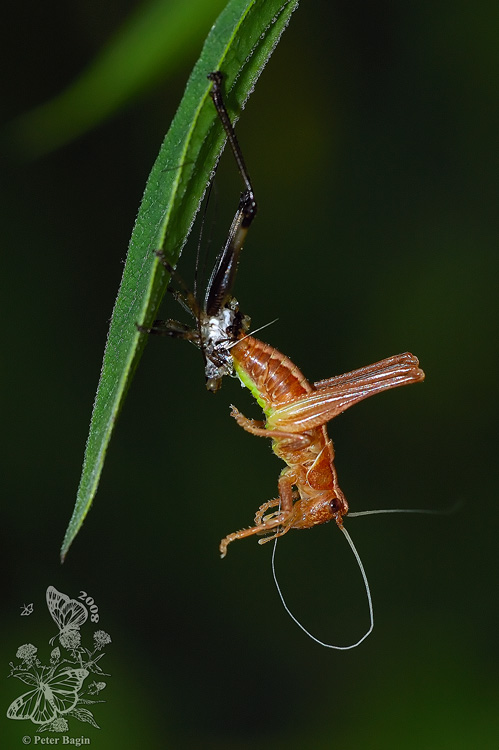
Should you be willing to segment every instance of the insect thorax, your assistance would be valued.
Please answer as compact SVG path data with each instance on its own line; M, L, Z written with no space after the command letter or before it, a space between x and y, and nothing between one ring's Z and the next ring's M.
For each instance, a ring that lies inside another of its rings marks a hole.
M238 301L234 298L230 298L228 302L220 309L216 315L210 316L206 315L200 322L200 342L205 360L205 373L207 390L217 391L221 385L222 378L226 375L232 376L234 372L233 360L231 354L231 347L240 337L246 333L250 325L250 318L239 311Z

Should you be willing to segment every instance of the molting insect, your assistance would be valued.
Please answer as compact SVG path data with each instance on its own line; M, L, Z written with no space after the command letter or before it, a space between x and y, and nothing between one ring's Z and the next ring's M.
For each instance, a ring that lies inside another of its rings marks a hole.
M236 375L251 392L264 412L266 422L247 419L233 405L231 413L241 427L252 434L271 439L273 450L286 464L278 479L278 496L262 504L256 513L253 526L229 534L220 542L220 554L224 557L231 542L253 535L264 535L259 544L284 535L291 529L307 529L334 520L346 537L353 551L364 579L371 616L371 625L367 633L353 646L331 648L349 648L357 645L371 632L373 625L372 606L368 583L361 561L350 537L342 525L348 510L348 504L339 486L334 461L333 445L327 434L326 424L355 404L375 394L401 386L422 381L425 376L416 357L408 352L393 356L362 368L310 384L291 360L274 348L248 334L250 319L239 311L239 305L232 293L240 253L249 227L256 213L256 203L252 186L232 125L221 95L221 73L213 73L208 76L213 84L211 94L245 186L226 242L217 258L208 283L203 304L185 287L174 296L196 320L196 328L191 328L174 320L156 321L149 332L187 339L199 347L204 357L207 386L212 392L219 389L224 375ZM157 255L168 270L173 271L162 254ZM285 609L290 613L278 587Z
M348 504L338 484L332 443L327 434L325 424L355 404L373 395L399 386L422 381L425 377L416 357L409 353L400 354L351 372L311 384L290 360L272 347L247 335L234 345L231 350L236 372L243 384L248 387L264 411L266 423L245 418L234 406L231 414L242 428L255 435L273 439L273 451L288 465L281 473L278 484L279 496L263 504L256 513L254 526L230 534L221 541L220 551L223 558L230 542L255 534L274 533L259 542L263 543L282 535L292 528L303 529L312 527L334 519L340 528L348 509ZM277 506L278 510L266 515L267 510Z
M277 350L247 334L251 320L239 311L239 304L232 294L239 257L248 229L256 214L257 206L251 181L221 93L222 75L218 72L208 75L213 84L211 94L245 186L225 244L217 258L207 286L203 306L198 303L195 295L185 288L175 296L197 321L196 329L173 320L157 321L148 332L188 339L203 352L208 390L215 391L220 387L223 376L235 373L256 398L266 416L266 423L249 420L232 407L232 414L240 426L252 434L273 439L273 451L288 464L278 480L279 497L263 504L255 515L255 526L227 535L219 546L223 558L230 542L255 534L274 533L259 543L282 535L292 528L308 528L335 519L340 528L349 506L338 484L332 443L326 432L326 423L359 401L386 390L424 380L424 374L416 357L409 353L400 354L348 373L310 384L295 365ZM278 510L266 515L267 510L277 506ZM159 254L160 259L170 269L163 255Z

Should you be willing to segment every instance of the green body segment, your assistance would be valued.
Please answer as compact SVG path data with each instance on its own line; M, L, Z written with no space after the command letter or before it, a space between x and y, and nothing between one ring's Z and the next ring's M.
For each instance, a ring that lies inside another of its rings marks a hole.
M256 383L245 368L242 365L234 355L233 358L235 371L241 383L245 387L247 387L263 411L267 418L271 417L274 411L267 399L263 395L259 390Z

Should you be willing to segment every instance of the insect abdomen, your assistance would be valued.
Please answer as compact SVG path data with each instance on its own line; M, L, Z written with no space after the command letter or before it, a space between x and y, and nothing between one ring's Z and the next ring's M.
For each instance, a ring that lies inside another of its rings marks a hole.
M274 408L299 398L312 391L312 387L297 367L284 355L274 348L250 336L247 336L232 347L231 352L236 372L245 386L249 388L266 415L269 416Z

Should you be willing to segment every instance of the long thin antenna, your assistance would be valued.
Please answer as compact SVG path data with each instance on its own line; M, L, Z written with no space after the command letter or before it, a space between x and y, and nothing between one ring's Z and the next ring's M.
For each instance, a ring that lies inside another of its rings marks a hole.
M264 324L258 328L251 331L242 337L231 343L227 346L228 350L232 348L248 337L252 336L256 333L273 324L279 320L277 317L276 319Z
M203 209L201 223L197 245L196 251L193 290L194 297L198 300L198 278L200 259L201 247L207 213L214 182L214 171L210 178L210 181L207 188ZM202 274L204 274L207 252L207 246L205 252L204 262L202 270ZM210 237L208 242L211 242Z
M439 514L439 511L435 511L430 509L380 509L376 510L371 510L355 512L349 512L348 516L349 518L356 517L379 514L409 513L416 514Z
M326 643L322 641L309 632L297 619L292 613L286 603L277 579L275 567L275 558L277 543L278 539L275 539L272 555L272 571L275 584L280 598L286 612L297 625L314 641L323 647L338 650L350 650L360 645L371 633L374 627L374 618L372 600L369 586L367 578L362 562L351 538L345 528L342 525L340 528L352 550L362 575L367 596L370 618L370 625L367 631L356 643L346 646L340 646Z
M449 508L445 509L379 509L347 513L349 518L363 516L379 514L409 513L414 514L439 515L451 515L458 511L464 505L464 501L462 499L458 499L456 503Z

